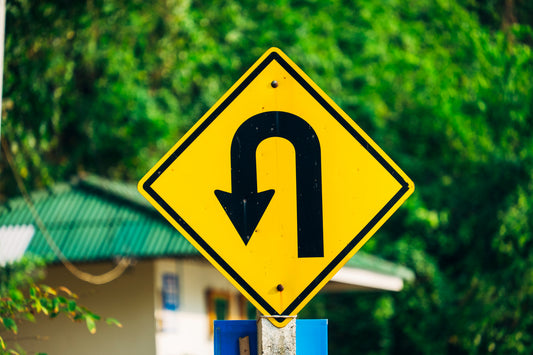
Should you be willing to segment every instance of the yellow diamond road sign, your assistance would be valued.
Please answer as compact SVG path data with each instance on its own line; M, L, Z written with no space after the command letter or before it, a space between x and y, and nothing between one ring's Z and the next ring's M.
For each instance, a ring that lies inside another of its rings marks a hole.
M264 315L281 315L270 319L277 326L283 326L313 297L378 229L414 190L414 184L385 153L299 68L280 49L272 48L265 53L195 125L147 174L139 183L139 191Z

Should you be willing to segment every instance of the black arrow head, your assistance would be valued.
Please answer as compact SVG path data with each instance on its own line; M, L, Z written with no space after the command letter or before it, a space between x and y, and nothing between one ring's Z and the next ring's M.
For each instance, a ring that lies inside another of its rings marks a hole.
M275 190L267 190L262 192L245 194L231 193L219 190L215 190L214 192L220 203L226 212L246 246L264 213L274 194Z

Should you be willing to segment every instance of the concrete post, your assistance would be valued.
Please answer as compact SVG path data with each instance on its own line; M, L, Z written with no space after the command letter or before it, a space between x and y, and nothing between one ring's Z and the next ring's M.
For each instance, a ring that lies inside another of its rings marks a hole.
M285 327L279 328L273 325L267 317L259 316L257 320L257 328L258 332L257 336L258 348L258 355L296 355L296 318L292 319Z

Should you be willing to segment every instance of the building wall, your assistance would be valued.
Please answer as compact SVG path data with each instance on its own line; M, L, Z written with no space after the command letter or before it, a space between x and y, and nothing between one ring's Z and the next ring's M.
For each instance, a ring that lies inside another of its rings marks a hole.
M20 331L15 340L30 354L42 352L52 355L88 355L99 354L128 355L132 354L155 355L213 355L212 307L213 296L226 298L229 307L225 319L244 319L246 302L236 289L211 265L204 258L184 259L166 259L140 261L118 278L104 285L92 285L78 279L71 274L61 265L49 266L47 278L42 283L54 287L65 286L79 296L79 304L104 317L112 317L118 319L123 325L123 329L108 325L103 322L97 322L97 332L93 336L89 333L84 323L76 324L61 316L52 320L42 317L35 323L26 322L19 326ZM100 263L79 266L82 270L95 274L101 274L113 268L112 263ZM177 282L171 289L175 297L175 302L164 302L164 279L169 277ZM329 282L331 290L344 290L349 284L351 291L355 287L352 279L349 283ZM8 335L6 341L14 337Z
M156 355L154 312L154 286L153 282L154 268L154 261L142 261L126 271L121 277L107 284L101 285L91 285L79 280L70 274L64 267L59 265L49 267L47 278L42 282L52 287L63 286L68 288L79 296L79 304L86 306L97 314L106 317L112 317L117 319L123 324L123 328L108 325L101 321L97 323L97 333L91 336L84 323L74 323L61 316L55 319L39 318L36 323L26 322L20 325L20 332L17 338L20 345L30 354L37 352L44 352L50 355L90 355L99 354L128 355L133 354ZM85 271L95 274L100 274L112 268L112 263L102 263L79 266Z
M213 354L213 346L212 323L208 313L209 293L229 297L229 310L228 319L242 319L242 298L236 289L211 265L203 259L161 259L156 261L154 270L155 274L156 343L157 347L157 355L204 355ZM163 276L165 275L173 274L177 275L179 292L179 305L176 310L164 310L162 293L163 285Z

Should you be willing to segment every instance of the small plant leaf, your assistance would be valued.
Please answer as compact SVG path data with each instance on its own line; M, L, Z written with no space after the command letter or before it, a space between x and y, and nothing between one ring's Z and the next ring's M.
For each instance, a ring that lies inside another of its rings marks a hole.
M119 321L114 318L107 318L106 321L106 323L110 325L114 325L120 328L124 327L123 326Z
M35 317L32 313L28 312L27 311L24 315L24 316L28 321L35 322Z
M18 328L15 322L12 318L7 317L3 317L5 318L2 318L2 322L6 328L6 329L10 330L15 334L17 334L18 330Z
M72 292L67 288L63 286L61 286L57 288L59 289L57 290L60 290L67 294L67 295L71 296L72 294Z
M57 296L57 292L52 288L46 285L40 285L42 289L44 292L55 296L56 294Z
M91 334L95 334L96 331L96 327L95 322L93 318L89 316L85 317L86 323L88 329Z
M24 296L22 292L18 289L10 289L9 292L11 299L15 301L20 301L24 299Z

